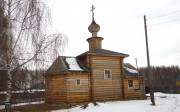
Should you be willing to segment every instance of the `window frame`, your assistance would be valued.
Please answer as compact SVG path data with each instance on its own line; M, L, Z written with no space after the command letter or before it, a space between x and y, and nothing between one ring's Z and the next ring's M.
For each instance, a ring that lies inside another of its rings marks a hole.
M104 69L104 79L112 79L112 74L111 69ZM109 74L106 74L106 71L109 71ZM106 75L111 76L109 78L107 77L106 76Z
M133 88L134 86L134 81L131 79L128 80L128 87L129 88ZM132 81L132 83L129 82L130 81ZM131 84L132 86L129 85Z
M76 79L76 84L77 86L81 85L81 80L82 79ZM78 81L78 80L79 80L79 84Z

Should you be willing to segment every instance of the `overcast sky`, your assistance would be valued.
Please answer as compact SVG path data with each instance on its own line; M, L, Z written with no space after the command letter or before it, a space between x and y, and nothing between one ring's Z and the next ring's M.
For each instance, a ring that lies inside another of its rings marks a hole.
M93 4L96 8L94 12L95 14L95 19L96 23L100 25L100 30L97 35L104 38L102 42L102 48L105 49L127 54L131 55L124 60L125 63L130 63L135 66L135 58L139 59L138 60L138 67L147 66L146 53L145 39L144 28L144 23L143 16L146 15L147 19L149 44L150 56L150 64L155 66L164 65L180 65L180 0L48 0L51 11L53 24L53 28L58 32L66 34L68 37L68 44L63 55L68 56L76 56L80 54L89 50L88 42L85 40L90 37L91 37L91 33L88 31L88 27L91 23L92 19L91 7ZM167 22L172 21L174 22ZM158 24L163 23L165 24Z

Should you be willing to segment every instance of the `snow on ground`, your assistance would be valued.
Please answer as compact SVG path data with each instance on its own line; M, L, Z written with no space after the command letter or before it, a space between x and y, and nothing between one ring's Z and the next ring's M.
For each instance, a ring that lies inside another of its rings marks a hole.
M39 101L41 102L34 102L22 103L16 104L12 104L12 107L17 106L19 106L31 104L40 104L45 102L43 101ZM0 105L0 109L4 109L5 107L5 105Z
M155 93L155 99L156 105L154 106L151 105L150 99L144 100L137 100L121 101L117 101L101 103L98 102L98 106L94 106L91 102L86 109L82 109L81 106L76 107L71 109L62 110L52 111L53 112L121 112L119 111L124 112L180 112L180 94L169 94L159 93Z
M159 93L155 93L155 99L156 105L154 106L151 105L150 99L144 100L138 100L120 101L116 101L102 103L98 102L97 101L98 105L96 106L94 106L91 102L86 109L82 109L81 106L78 106L74 108L62 110L50 111L53 112L180 112L180 94L169 94ZM16 104L12 106L21 105L33 104L44 103L42 102L35 102L33 103L26 103ZM0 106L0 109L4 108L4 106Z

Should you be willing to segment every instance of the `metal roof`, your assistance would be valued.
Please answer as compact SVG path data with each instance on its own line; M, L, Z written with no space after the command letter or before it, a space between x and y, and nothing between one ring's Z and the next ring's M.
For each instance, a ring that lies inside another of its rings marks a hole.
M116 52L108 50L102 49L92 49L88 51L84 53L83 53L76 57L78 57L83 56L88 54L93 55L99 55L112 56L117 56L126 57L130 56L127 54Z

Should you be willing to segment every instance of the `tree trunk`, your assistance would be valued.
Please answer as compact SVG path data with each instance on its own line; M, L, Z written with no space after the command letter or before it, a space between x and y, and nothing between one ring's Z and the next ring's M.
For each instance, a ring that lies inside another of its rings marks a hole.
M11 101L10 103L11 97L12 83L11 68L11 59L12 55L11 48L11 43L12 45L11 40L12 36L11 35L11 22L10 24L11 20L10 18L11 16L11 11L10 13L11 9L11 0L8 0L8 7L7 22L7 26L6 31L7 39L6 43L7 47L7 51L6 55L7 53L7 59L6 57L7 61L6 67L7 71L7 91L5 105L6 112L11 112Z
M5 104L5 108L6 112L11 112L11 105L10 101L11 99L11 93L12 85L11 87L12 83L12 79L10 66L9 68L7 65L7 91Z

